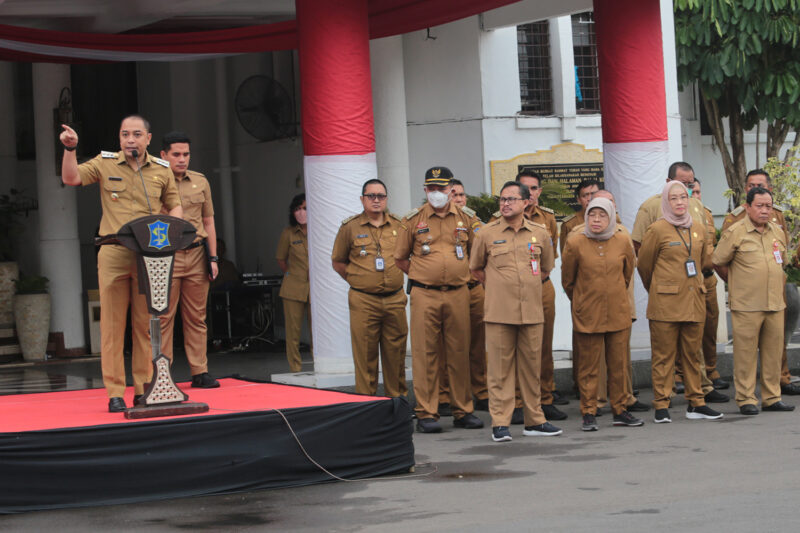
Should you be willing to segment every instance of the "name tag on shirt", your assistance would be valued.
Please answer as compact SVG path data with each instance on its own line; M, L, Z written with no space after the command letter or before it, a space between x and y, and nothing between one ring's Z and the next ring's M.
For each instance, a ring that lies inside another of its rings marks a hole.
M532 259L531 262L532 273L534 276L538 276L540 272L539 271L539 261L536 259Z
M375 265L376 271L380 272L384 271L384 266L385 268L384 262L384 258L379 256L375 258Z

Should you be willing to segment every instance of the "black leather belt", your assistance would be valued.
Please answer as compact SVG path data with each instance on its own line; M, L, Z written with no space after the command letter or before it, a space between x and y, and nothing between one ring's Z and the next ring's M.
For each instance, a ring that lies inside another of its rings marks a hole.
M471 290L472 289L479 285L481 283L478 281L471 281L467 283L467 287Z
M203 240L198 241L194 242L184 249L185 250L187 250L199 247L200 246L203 244Z
M546 283L546 282L550 281L549 274L547 277L542 279L542 283Z
M391 296L397 294L402 288L393 291L378 293L374 293L363 290L353 287L351 287L352 290L373 296L381 297L383 298Z
M708 278L712 276L713 276L714 272L713 270L706 270L702 271L704 278Z
M425 289L431 290L446 291L450 291L459 289L465 285L460 285L456 286L452 285L428 285L417 282L413 280L409 280L412 287L419 287Z

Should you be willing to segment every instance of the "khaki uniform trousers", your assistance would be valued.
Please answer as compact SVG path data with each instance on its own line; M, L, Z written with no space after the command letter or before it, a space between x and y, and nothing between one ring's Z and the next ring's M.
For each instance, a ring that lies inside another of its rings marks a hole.
M540 380L540 404L545 405L552 405L553 401L552 393L555 389L554 374L554 365L552 348L555 314L555 289L549 278L542 283L542 301L544 317L542 337ZM515 407L520 408L524 406L518 383L515 390ZM574 377L577 378L573 370Z
M123 397L126 384L125 368L123 351L128 309L131 308L132 342L132 371L134 387L134 394L143 394L145 384L151 379L152 369L152 352L149 333L149 317L145 296L138 292L138 273L135 253L119 245L103 245L98 254L98 275L100 299L101 341L101 365L104 383L109 398L116 397Z
M351 288L348 297L350 313L350 324L352 347L356 378L356 393L375 395L377 391L378 379L378 359L380 351L380 364L383 374L384 392L387 397L407 396L407 389L405 377L405 361L408 326L405 313L406 297L402 290L390 296L379 296L362 293Z
M489 409L492 420L492 426L509 426L515 406L515 386L519 386L524 416L524 422L526 426L543 424L546 420L541 407L540 396L541 386L540 381L542 336L543 324L515 325L486 322L487 353L487 378L489 397Z
M651 340L651 363L654 400L653 405L654 409L664 409L668 407L674 383L675 363L680 357L684 374L685 394L687 401L694 407L705 405L704 395L700 377L705 375L702 366L702 339L704 323L698 322L670 322L650 320L649 325Z
M184 346L192 376L207 372L207 334L206 317L209 283L204 247L200 246L192 249L177 251L174 257L174 266L168 313L160 316L162 341L162 352L171 362L173 358L174 323L178 305L180 303L183 330Z
M713 384L710 380L719 378L720 376L716 369L717 355L716 351L717 347L716 344L717 326L719 315L719 310L717 301L716 282L716 277L712 276L704 280L704 284L706 288L705 301L706 299L706 314L703 332L702 347L703 357L701 361L702 369L701 383L704 395L707 394L713 390ZM676 375L675 382L683 382L683 373L680 358L676 362Z
M787 385L791 383L791 375L788 367L787 348L786 343L784 343L782 353L781 368L780 385L783 386ZM784 304L786 301L786 293L784 287Z
M486 352L485 331L483 319L485 292L482 284L478 284L469 290L470 296L470 341L469 358L471 390L474 397L479 400L488 399L488 394L486 376ZM445 357L440 357L440 365L439 403L449 403L449 381L447 375Z
M735 400L739 406L758 403L755 393L759 353L760 357L762 408L781 400L780 378L781 372L781 353L783 341L784 321L784 310L779 311L761 312L731 311L734 349L734 382L736 390Z
M446 291L413 287L411 293L411 339L413 384L416 401L415 411L418 418L438 418L440 358L445 357L450 390L450 401L454 417L459 418L474 410L470 390L469 363L469 291L465 285L457 289Z
M628 399L627 384L629 379L627 350L630 336L630 328L622 331L598 333L588 333L576 332L576 338L581 355L578 371L578 385L580 393L581 413L596 415L597 409L599 388L601 366L607 368L607 378L608 396L614 414L619 414L626 410ZM600 365L603 360L606 365Z
M286 352L291 372L298 372L302 371L302 365L299 347L303 315L305 313L308 319L309 331L311 330L311 319L310 306L308 301L304 302L283 298L283 306L285 322Z

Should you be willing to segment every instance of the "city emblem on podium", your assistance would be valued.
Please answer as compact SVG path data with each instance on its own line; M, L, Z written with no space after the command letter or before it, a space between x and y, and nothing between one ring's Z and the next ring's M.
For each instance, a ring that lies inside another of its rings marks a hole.
M160 250L170 245L168 234L169 223L158 220L147 225L150 232L150 238L149 247L155 248Z

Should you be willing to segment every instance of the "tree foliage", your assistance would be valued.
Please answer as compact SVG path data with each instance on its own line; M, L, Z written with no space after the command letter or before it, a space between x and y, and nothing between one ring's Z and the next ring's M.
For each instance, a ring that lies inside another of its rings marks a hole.
M720 151L729 186L733 189L738 200L743 192L747 169L743 134L762 120L767 122L767 157L776 157L789 132L800 128L800 0L674 0L679 87L684 88L697 83L715 142ZM728 137L726 141L724 121L727 117Z

